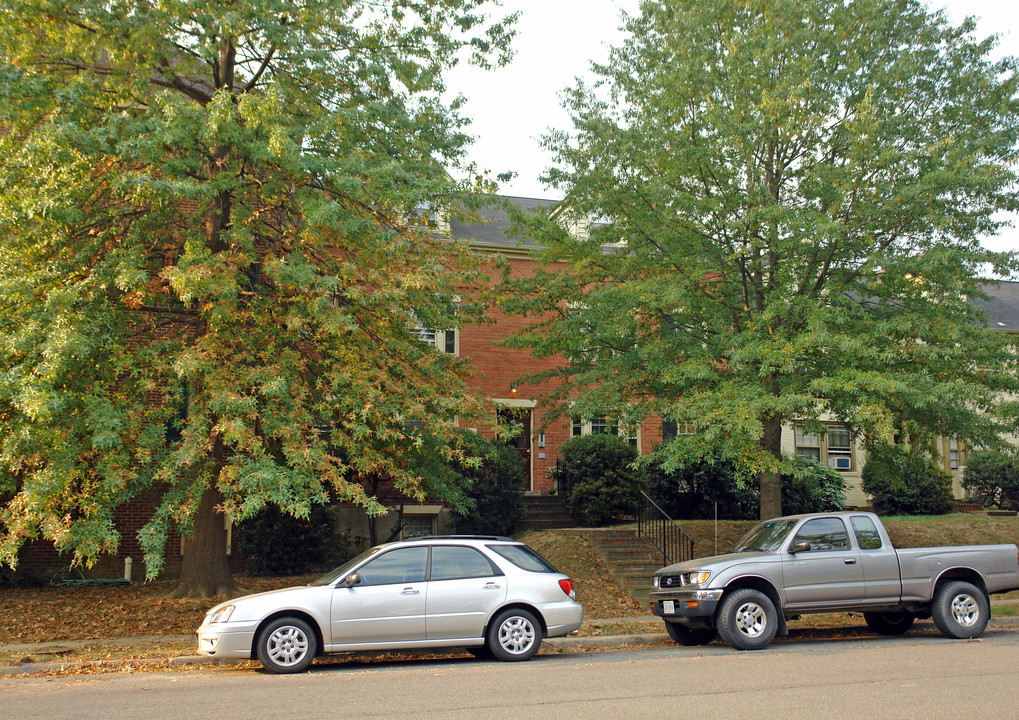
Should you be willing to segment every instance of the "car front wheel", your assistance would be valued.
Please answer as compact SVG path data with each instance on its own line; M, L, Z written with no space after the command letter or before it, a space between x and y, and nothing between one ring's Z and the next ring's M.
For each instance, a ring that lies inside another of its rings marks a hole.
M311 663L317 652L316 636L310 626L300 618L284 617L271 621L259 634L256 651L259 660L265 669L273 673L285 674L304 671Z
M725 643L738 650L754 650L766 648L775 636L778 628L778 616L774 604L765 594L751 588L742 588L725 593L718 609L716 623L720 637Z
M715 638L717 631L713 628L692 628L682 624L665 621L666 629L670 637L677 643L686 646L701 646L709 643Z
M932 619L941 633L948 637L963 639L978 637L985 629L989 619L989 602L985 593L970 583L962 581L952 581L938 588L932 601L931 610Z
M504 661L520 661L527 660L534 656L540 647L542 639L541 627L535 616L529 611L522 609L511 609L498 614L491 623L486 644L495 658Z

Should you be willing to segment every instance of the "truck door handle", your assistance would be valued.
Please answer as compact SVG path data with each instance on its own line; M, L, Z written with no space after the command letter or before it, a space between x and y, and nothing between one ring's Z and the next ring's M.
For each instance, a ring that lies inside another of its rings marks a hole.
M401 592L402 595L416 595L420 594L420 591L412 587L405 587Z
M851 565L856 563L856 559L854 558L844 558L844 563L847 565Z

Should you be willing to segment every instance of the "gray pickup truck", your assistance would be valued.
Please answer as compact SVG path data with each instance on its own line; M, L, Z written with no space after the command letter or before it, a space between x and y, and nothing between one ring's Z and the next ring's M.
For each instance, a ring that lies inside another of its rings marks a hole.
M782 517L760 523L738 542L728 554L702 558L664 567L653 575L651 597L653 612L663 618L671 638L683 645L705 645L717 635L728 645L741 650L764 649L776 635L787 635L786 620L807 613L849 611L862 612L868 626L885 636L905 633L917 618L931 617L942 634L955 638L975 638L983 632L989 619L989 595L1019 589L1019 548L1014 544L904 549L895 550L879 517L869 512L843 512Z

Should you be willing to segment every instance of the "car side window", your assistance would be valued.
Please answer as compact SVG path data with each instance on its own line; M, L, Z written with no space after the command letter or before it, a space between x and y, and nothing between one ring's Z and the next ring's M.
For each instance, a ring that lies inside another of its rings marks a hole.
M428 549L425 545L416 547L400 548L385 553L373 559L357 570L361 577L361 584L368 585L378 585L383 584L420 582L425 581Z
M849 537L844 524L841 519L834 517L829 518L818 518L807 521L799 530L793 540L793 544L800 542L809 542L811 552L849 550L850 546Z
M883 545L880 534L875 524L871 518L866 516L855 516L851 518L851 522L859 547L864 550L873 550L880 549Z
M438 546L432 546L432 553L430 577L431 581L464 578L486 577L501 574L483 554L474 548L463 546Z

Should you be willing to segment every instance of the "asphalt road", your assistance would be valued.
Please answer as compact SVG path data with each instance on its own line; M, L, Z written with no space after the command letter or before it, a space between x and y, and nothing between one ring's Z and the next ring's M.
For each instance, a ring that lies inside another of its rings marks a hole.
M142 673L0 679L0 718L24 720L140 718L180 720L190 718L380 718L438 720L448 718L538 720L549 718L737 718L755 717L806 718L1019 718L1019 629L991 629L978 641L954 641L935 636L780 642L761 652L741 653L716 643L704 648L671 647L539 656L527 663L511 664L466 659L375 661L316 665L307 675L278 676L230 667Z

